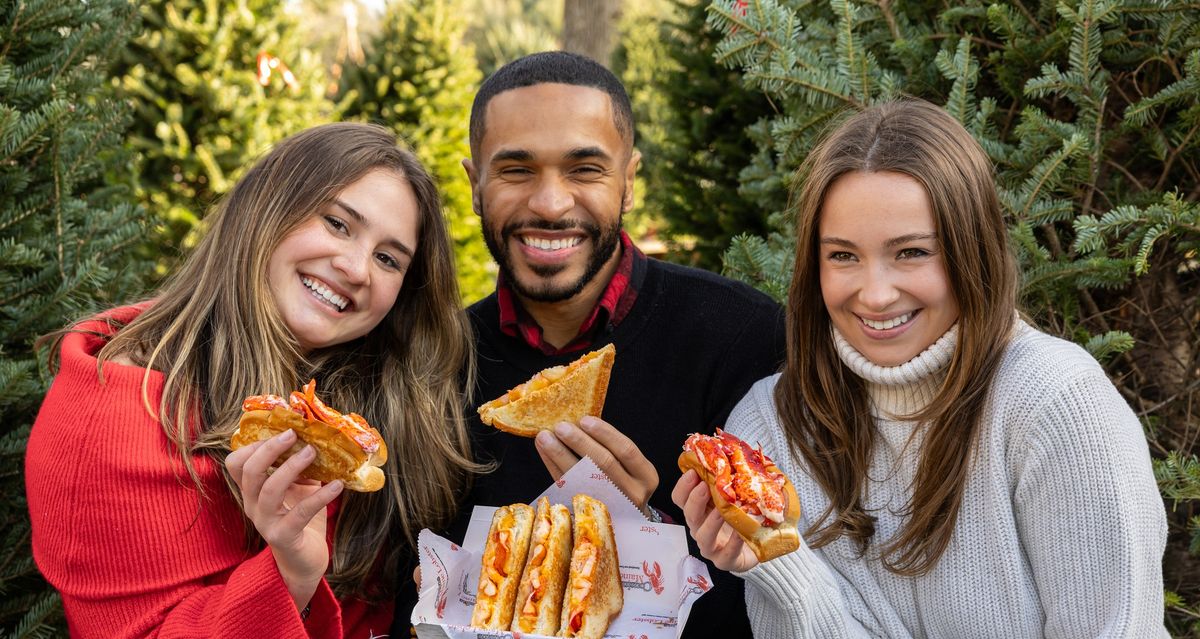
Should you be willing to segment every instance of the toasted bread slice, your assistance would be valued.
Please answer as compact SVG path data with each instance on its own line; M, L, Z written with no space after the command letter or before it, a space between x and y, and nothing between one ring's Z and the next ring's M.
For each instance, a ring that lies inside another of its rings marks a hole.
M300 476L326 483L340 478L348 490L371 492L381 489L386 481L382 467L387 457L387 447L381 442L379 449L372 453L365 452L361 446L336 427L317 420L307 419L289 409L276 407L271 410L257 410L244 412L240 418L238 430L232 436L230 447L234 450L257 441L266 440L289 429L298 435L292 447L280 457L285 459L299 452L308 444L312 444L317 454L311 465L302 472Z
M496 630L509 630L522 569L525 564L533 527L533 509L526 504L514 504L497 509L493 516L482 558L477 598L473 611L471 625L478 628Z
M538 501L534 521L534 528L528 556L520 581L513 614L512 631L553 636L558 630L572 548L571 516L568 509L560 504L551 505L545 496Z
M576 494L572 502L575 518L574 529L574 545L558 635L562 637L588 639L601 639L613 620L619 615L623 607L623 591L619 574L619 560L610 516L604 503L585 494Z
M551 430L555 424L564 421L574 423L586 415L599 416L602 411L615 355L615 347L611 344L590 353L567 365L552 367L541 371L527 382L509 391L505 395L479 406L478 411L482 422L515 435L534 437L542 430Z

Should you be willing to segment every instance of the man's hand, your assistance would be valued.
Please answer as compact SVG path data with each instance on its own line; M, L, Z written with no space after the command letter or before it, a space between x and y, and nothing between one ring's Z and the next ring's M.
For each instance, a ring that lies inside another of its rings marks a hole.
M586 416L580 419L578 426L565 422L556 425L553 432L543 431L538 434L535 440L536 449L555 482L583 456L588 456L639 509L648 514L648 500L658 486L659 478L655 468L631 440L611 425L596 417Z

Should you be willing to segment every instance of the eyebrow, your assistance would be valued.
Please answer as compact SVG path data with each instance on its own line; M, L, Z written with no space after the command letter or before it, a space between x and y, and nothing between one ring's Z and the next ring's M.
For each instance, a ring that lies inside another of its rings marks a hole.
M371 226L367 219L343 200L335 198L334 203L348 213L357 223L366 228ZM397 239L393 238L389 238L383 244L389 246L411 258L414 256L414 251Z
M889 239L885 243L885 247L890 248L917 241L930 240L936 241L937 237L934 233L914 233L904 235ZM831 236L821 238L820 244L825 245L835 245L850 248L857 248L856 244L849 240Z
M601 148L596 146L573 148L564 155L564 159L575 160L590 159L595 158L611 162L611 156ZM532 152L522 149L503 149L491 156L491 162L515 161L520 162L532 161L535 157Z

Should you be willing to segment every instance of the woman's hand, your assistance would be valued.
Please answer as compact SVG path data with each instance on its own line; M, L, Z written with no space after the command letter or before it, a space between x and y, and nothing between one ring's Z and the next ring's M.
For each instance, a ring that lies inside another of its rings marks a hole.
M725 520L713 505L709 487L694 470L689 470L680 478L672 492L672 501L683 510L688 530L696 541L702 555L721 570L743 572L749 570L759 563L753 551L744 543L742 538Z
M299 474L316 458L313 446L306 446L268 474L270 468L296 441L295 433L289 430L265 441L257 442L230 453L226 459L226 466L241 492L244 511L271 550L284 581L298 608L302 609L307 605L328 567L329 553L326 538L326 506L341 492L343 485L340 479L323 486L318 482L299 478Z

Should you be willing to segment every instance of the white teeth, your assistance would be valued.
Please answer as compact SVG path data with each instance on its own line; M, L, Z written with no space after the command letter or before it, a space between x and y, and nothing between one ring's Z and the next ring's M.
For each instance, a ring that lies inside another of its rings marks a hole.
M521 240L525 245L543 250L555 250L572 247L578 244L583 240L579 237L575 237L564 239L559 239L549 240L540 238L522 237Z
M344 310L348 304L349 300L342 296L335 294L326 287L313 279L306 277L302 277L302 281L313 293L317 297L335 306L340 310Z
M876 330L887 330L905 323L911 319L913 313L910 312L903 315L884 321L876 321L860 317L860 320L867 326Z

